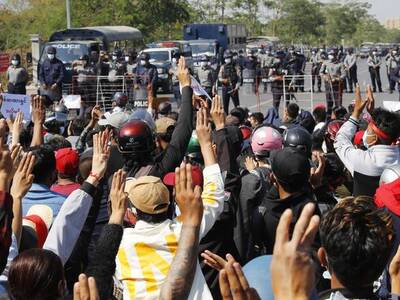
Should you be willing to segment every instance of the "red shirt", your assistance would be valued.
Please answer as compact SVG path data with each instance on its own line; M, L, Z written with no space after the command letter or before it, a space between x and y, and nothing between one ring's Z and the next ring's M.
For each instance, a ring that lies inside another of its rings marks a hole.
M74 191L80 188L80 184L76 183L69 183L71 184L63 185L55 184L49 189L52 191L58 193L67 197Z

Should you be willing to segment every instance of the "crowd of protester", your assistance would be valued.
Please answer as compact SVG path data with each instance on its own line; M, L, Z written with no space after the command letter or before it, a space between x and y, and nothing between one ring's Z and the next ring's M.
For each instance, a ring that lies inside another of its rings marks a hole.
M304 111L294 102L287 105L281 118L274 107L264 114L236 106L227 116L219 96L209 101L193 94L189 72L182 57L176 70L183 98L178 112L173 110L170 102L153 109L154 97L149 93L149 109L130 111L126 101L120 101L108 112L95 105L89 113L65 123L49 116L56 111L42 96L32 96L31 122L25 122L21 112L11 119L0 119L0 259L0 299L26 300L75 299L266 299L289 300L316 299L400 299L400 147L400 114L376 107L372 89L368 87L365 101L358 85L355 91L355 101L348 108L335 107L329 116L324 105L317 105L312 112ZM245 268L261 257L270 257L268 264L256 264L251 277Z

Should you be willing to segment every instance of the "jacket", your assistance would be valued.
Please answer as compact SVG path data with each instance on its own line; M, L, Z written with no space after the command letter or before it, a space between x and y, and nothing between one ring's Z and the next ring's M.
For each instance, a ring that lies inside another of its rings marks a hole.
M292 225L294 226L301 214L303 208L308 202L316 203L314 194L309 190L298 192L284 199L280 199L278 192L273 186L262 202L253 213L253 217L252 232L254 236L257 247L263 255L264 254L269 255L273 253L273 249L276 235L276 230L281 216L286 209L291 209L293 213ZM316 208L316 214L320 215L318 207Z
M39 80L41 84L52 85L56 83L60 87L63 82L65 74L65 68L63 62L56 58L53 60L46 59L40 66L39 71Z
M66 199L66 197L50 190L50 188L42 184L33 183L27 194L25 196L22 201L22 212L24 217L31 206L39 204L48 205L53 211L53 218L56 218L62 206Z
M173 172L177 166L179 166L184 157L188 143L191 137L193 129L193 117L192 98L193 90L189 87L182 88L182 103L178 119L176 123L174 131L172 135L171 140L165 151L155 159L147 164L152 166L147 175L163 178L168 172ZM135 174L147 163L142 161L132 167L130 167L127 163L124 168L128 171L128 177L135 177Z
M167 275L178 245L182 224L178 218L172 220L168 219L161 223L153 224L139 220L136 224L135 228L125 228L123 236L116 260L116 279L122 282L123 288L124 299L158 299L161 286ZM211 228L222 211L225 197L224 192L224 183L219 166L216 164L211 166L206 167L203 172L204 180L204 186L202 197L204 208L203 219L200 228L199 238L204 237ZM213 299L207 286L199 265L198 263L196 272L189 298L190 299Z
M354 196L364 195L373 197L378 186L380 177L385 168L400 163L400 149L398 146L384 145L380 145L372 146L365 151L354 147L352 141L360 122L352 117L348 121L344 123L338 132L334 144L335 151L341 160L354 178L354 188L353 192Z

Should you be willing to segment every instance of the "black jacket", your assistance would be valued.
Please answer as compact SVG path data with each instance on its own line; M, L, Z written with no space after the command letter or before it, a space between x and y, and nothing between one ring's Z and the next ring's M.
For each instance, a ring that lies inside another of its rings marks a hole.
M306 204L311 202L316 203L314 194L311 189L293 194L284 200L279 199L279 195L277 190L275 187L271 189L262 202L254 212L253 217L252 231L258 248L261 254L269 255L273 253L273 249L276 235L276 230L281 216L286 209L290 209L293 211L292 228L293 229L295 224L300 216L302 209ZM316 214L320 215L319 209L316 207Z
M176 167L180 165L183 160L193 129L193 115L192 100L193 90L189 87L184 87L182 91L182 104L178 119L170 142L165 151L159 155L154 159L150 156L151 161L144 161L136 162L129 168L128 177L135 177L135 174L139 172L141 168L149 165L152 167L145 173L148 175L163 178L168 173L174 171ZM130 166L129 162L124 167Z

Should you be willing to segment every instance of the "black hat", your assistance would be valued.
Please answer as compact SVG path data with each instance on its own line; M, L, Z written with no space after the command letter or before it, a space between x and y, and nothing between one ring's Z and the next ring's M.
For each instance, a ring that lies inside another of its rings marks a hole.
M310 175L310 170L311 166L308 158L303 151L297 149L291 148L285 148L271 152L271 168L273 173L279 182L296 187L300 187L307 183L309 179Z
M47 53L50 54L56 54L56 52L57 52L55 47L51 46L49 48L48 46Z

